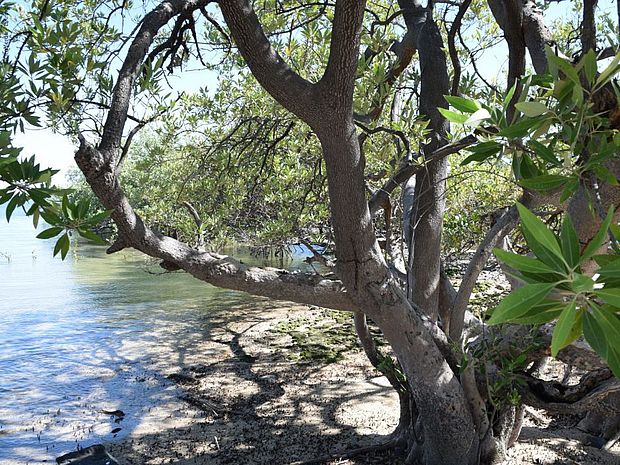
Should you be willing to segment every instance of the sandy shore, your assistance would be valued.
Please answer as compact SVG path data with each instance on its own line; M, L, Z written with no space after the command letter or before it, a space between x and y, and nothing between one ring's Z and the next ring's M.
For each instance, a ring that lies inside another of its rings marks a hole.
M236 308L238 319L228 318L212 322L209 339L192 345L189 357L160 382L178 386L178 400L145 412L130 433L120 440L111 441L105 445L122 464L132 465L173 463L178 464L292 464L330 456L335 458L316 463L333 464L398 464L397 458L385 453L366 454L351 460L336 459L347 450L381 443L396 425L398 408L397 397L373 368L359 349L349 350L340 361L333 363L292 361L300 351L291 336L278 330L284 322L297 321L309 326L317 324L324 328L341 323L326 316L321 309L270 303L258 312L250 308ZM543 412L528 409L522 434L518 444L510 452L509 464L597 464L614 465L620 463L620 447L605 451L583 445L578 441L584 437L574 426L576 419L559 419L546 416Z

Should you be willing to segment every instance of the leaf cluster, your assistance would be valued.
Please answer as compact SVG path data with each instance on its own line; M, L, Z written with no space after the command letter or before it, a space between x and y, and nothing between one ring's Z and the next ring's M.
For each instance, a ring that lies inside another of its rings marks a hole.
M524 285L513 291L491 313L489 324L512 323L537 325L556 321L551 344L551 353L554 357L562 349L582 335L592 347L608 364L615 375L620 377L620 281L620 254L596 255L606 242L614 211L610 209L598 232L582 251L578 238L569 216L565 216L559 235L554 233L535 215L522 205L518 203L523 235L535 257L522 256L499 249L493 250L497 258L514 270L516 276ZM591 277L582 273L582 265L593 259L600 265L595 275Z

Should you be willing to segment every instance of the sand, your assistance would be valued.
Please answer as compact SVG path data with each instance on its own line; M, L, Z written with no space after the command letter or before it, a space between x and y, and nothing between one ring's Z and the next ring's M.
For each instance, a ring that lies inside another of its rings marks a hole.
M159 405L142 413L129 434L105 443L106 447L123 465L164 464L296 464L323 458L320 464L398 464L398 459L386 452L368 453L349 459L338 459L351 449L381 444L395 427L398 419L398 399L386 382L370 365L360 348L346 352L342 360L327 364L320 361L295 361L300 352L290 335L277 331L282 323L297 319L312 324L326 325L324 312L317 308L281 303L271 303L257 311L247 308L232 309L238 316L212 322L208 340L193 343L181 363L165 368L162 377L157 380L165 390L176 389L177 399L165 405ZM610 452L584 445L579 441L585 436L575 428L578 418L553 418L538 410L528 408L522 433L517 445L510 450L508 464L595 464L620 465L620 449L617 444Z

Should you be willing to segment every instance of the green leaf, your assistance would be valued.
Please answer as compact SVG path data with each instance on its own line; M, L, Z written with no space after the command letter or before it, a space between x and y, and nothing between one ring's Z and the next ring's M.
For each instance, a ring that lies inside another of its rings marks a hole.
M616 308L604 307L602 308L595 306L591 309L595 317L611 341L615 341L616 344L620 343L620 317L617 313L618 309Z
M470 113L474 113L482 107L475 101L458 96L444 96L445 100L453 107L458 110L462 112Z
M38 206L32 204L36 207L32 215L33 217L33 227L36 229L38 226L40 218L40 214Z
M596 255L591 258L601 267L606 266L620 259L620 255L610 254L606 254L602 255ZM617 277L620 277L620 273L619 276Z
M503 108L506 109L510 103L515 93L517 85L516 81L515 84L510 88L506 94L506 95L503 100Z
M620 308L620 289L616 288L605 288L593 291L593 293L607 303L613 306Z
M594 287L595 283L593 279L589 276L578 273L574 274L569 286L572 291L578 294L592 291Z
M560 202L564 202L565 201L569 198L576 192L579 187L579 182L578 178L569 178L569 179L564 188L560 197Z
M442 108L438 108L438 110L448 121L459 124L462 124L466 122L469 116L467 114L463 114L457 113L453 111Z
M41 217L50 225L57 225L62 223L61 219L56 212L52 211L51 208L44 208L41 212Z
M607 360L608 348L606 342L602 336L604 332L597 320L590 311L587 311L584 316L583 323L583 332L586 340L598 355L605 360Z
M541 302L555 286L555 284L528 284L514 291L502 300L502 301L493 311L490 320L487 322L492 325L511 321L524 315L533 306Z
M503 145L497 142L493 141L486 141L469 148L468 151L472 152L472 155L468 156L461 164L462 166L467 164L473 161L481 162L496 155L503 149Z
M472 127L476 127L483 121L491 117L490 112L483 107L472 114L464 123L466 125Z
M616 54L608 66L603 70L597 79L594 88L602 87L609 81L618 70L618 65L620 62L620 54Z
M562 254L570 268L575 268L579 263L580 243L575 229L569 215L567 213L564 217L560 233L560 238Z
M517 324L536 325L544 324L557 318L561 313L565 306L564 302L552 301L544 301L539 304L532 307L524 314L517 318L512 320L512 322Z
M537 117L533 118L523 119L516 123L501 130L497 135L509 138L518 138L525 137L530 130L540 125L544 121L544 117Z
M515 107L524 114L529 117L534 117L539 116L549 111L546 105L540 102L534 101L530 101L526 102L522 102L515 104Z
M558 69L562 71L566 76L569 79L577 86L581 87L579 77L576 70L570 62L564 59L559 57L553 52L549 46L546 46L547 52L547 56L549 64L550 69L554 75L554 71Z
M608 281L608 278L620 278L620 260L615 260L600 267L596 272L602 277L604 281Z
M534 86L542 87L547 89L551 89L553 85L553 76L548 73L543 74L537 74L531 76L531 85Z
M496 257L504 263L515 270L533 273L555 273L554 270L542 262L536 259L508 252L499 248L495 248L493 251Z
M62 199L61 205L63 214L64 214L65 218L72 219L70 215L69 202L67 195L64 195Z
M573 301L567 305L562 312L555 327L552 337L551 348L551 354L555 357L559 351L561 349L572 342L570 339L571 331L576 320L577 314L575 301Z
M561 249L555 236L546 226L542 221L521 204L517 202L517 207L520 215L522 226L522 230L528 245L537 257L557 271L564 272L566 264L562 255Z
M541 175L533 177L519 180L519 184L523 187L534 190L545 191L555 189L565 184L569 179L568 177L557 175Z
M48 239L56 236L61 233L64 229L65 228L59 227L53 227L45 230L38 234L36 237L40 239Z
M96 234L86 229L78 228L77 230L80 236L84 237L85 238L94 243L101 245L107 245L106 241Z
M531 139L528 143L534 150L537 155L544 160L556 166L560 166L561 162L556 158L554 153L552 149L533 139Z
M607 237L609 227L613 218L613 207L610 207L607 214L605 219L603 221L599 230L592 240L588 244L582 254L580 262L582 264L591 258L601 248L605 241Z
M518 158L517 162L519 167L518 172L515 172L515 177L517 177L517 173L521 178L534 178L542 175L538 167L527 153L522 153ZM515 161L513 159L513 170Z
M618 342L620 339L620 320L615 312L613 312L593 306L590 312L586 312L584 319L583 332L587 341L598 354L605 360L616 377L620 378L620 349Z
M597 58L596 54L593 50L589 50L585 55L582 60L583 60L585 74L587 79L588 83L593 84L595 81L596 75L598 71L597 64Z
M21 195L17 194L12 197L7 206L5 212L7 222L9 222L12 215L17 206L20 204L20 196Z
M53 255L56 256L60 252L62 260L64 260L69 250L70 246L70 241L68 233L64 233L58 240L55 245Z
M96 214L90 217L86 220L86 223L92 227L96 226L101 222L109 217L113 210L106 210L104 211Z

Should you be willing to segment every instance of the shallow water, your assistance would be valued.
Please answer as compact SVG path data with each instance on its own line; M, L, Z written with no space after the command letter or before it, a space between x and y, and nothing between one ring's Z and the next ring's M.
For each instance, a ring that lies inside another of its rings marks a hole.
M123 252L107 257L104 248L81 243L72 250L65 261L52 257L53 241L37 240L29 218L15 215L10 224L0 220L0 465L49 462L62 453L139 431L144 414L159 406L167 406L168 410L178 404L178 391L164 377L186 363L209 359L209 354L199 351L199 342L208 336L212 323L224 320L230 307L250 305L255 311L265 302L242 293L216 289L181 273L161 274L161 269L137 253ZM123 421L102 411L121 409L125 414ZM298 259L286 265L299 267Z

